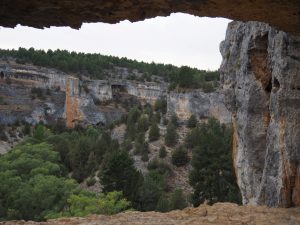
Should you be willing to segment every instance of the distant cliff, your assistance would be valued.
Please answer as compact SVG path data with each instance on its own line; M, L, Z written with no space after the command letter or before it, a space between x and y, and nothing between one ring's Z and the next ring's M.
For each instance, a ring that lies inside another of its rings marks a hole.
M205 93L200 90L191 90L184 93L168 92L168 84L161 80L158 82L142 82L123 79L92 80L84 77L80 79L77 77L69 75L55 69L51 69L35 66L28 64L19 64L13 61L0 61L0 95L1 99L0 106L0 124L11 124L17 121L25 121L32 124L42 121L46 123L63 119L68 127L73 127L77 124L91 124L96 125L103 124L107 124L119 119L127 110L112 103L118 101L123 95L135 97L142 104L148 103L154 104L157 99L166 99L168 106L168 115L176 114L180 120L186 121L193 113L200 119L205 119L209 117L214 117L218 119L223 123L231 123L231 115L224 105L224 96L219 92ZM129 72L126 68L120 69L115 71L125 73L128 77Z

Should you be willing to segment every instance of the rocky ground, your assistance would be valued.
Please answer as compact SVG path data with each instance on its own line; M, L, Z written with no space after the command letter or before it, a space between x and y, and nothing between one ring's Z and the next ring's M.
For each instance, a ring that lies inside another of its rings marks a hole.
M235 204L227 203L219 203L212 206L202 205L197 208L188 208L181 210L172 211L167 213L149 212L131 212L121 213L113 216L93 215L83 218L65 218L54 220L50 220L46 222L18 221L14 221L0 222L0 225L97 225L175 225L236 225L300 225L300 208L291 208L287 209L279 208L269 208L261 206L239 206Z

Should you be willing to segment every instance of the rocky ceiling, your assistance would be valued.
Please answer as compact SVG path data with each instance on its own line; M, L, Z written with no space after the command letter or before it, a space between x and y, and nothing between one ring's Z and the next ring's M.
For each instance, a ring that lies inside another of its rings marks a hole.
M52 26L69 26L73 28L79 28L85 22L98 22L115 23L127 19L131 21L137 21L158 16L167 16L174 12L179 12L188 13L196 16L223 17L243 21L258 21L265 22L284 31L300 36L300 0L143 0L48 0L0 0L0 25L7 27L14 27L19 24L40 28Z

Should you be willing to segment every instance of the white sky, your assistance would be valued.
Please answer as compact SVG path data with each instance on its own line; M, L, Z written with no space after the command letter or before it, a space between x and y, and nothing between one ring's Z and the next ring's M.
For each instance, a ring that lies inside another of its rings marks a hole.
M202 18L180 13L176 13L168 17L157 17L153 19L132 23L128 21L124 21L114 25L101 23L84 24L80 30L76 30L66 27L53 27L43 30L20 26L13 29L0 27L0 48L7 49L22 47L28 48L33 47L37 49L66 49L70 51L96 53L124 57L141 61L149 62L170 63L178 66L187 65L201 69L218 69L221 62L221 56L219 52L219 44L225 37L225 33L229 20L220 18Z

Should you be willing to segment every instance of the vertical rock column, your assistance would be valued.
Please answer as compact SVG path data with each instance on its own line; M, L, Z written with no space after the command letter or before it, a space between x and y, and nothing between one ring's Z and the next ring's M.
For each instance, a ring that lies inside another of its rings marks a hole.
M232 112L234 133L233 137L233 158L238 182L243 198L244 204L264 204L270 206L279 206L283 207L300 206L300 38L291 36L283 32L278 31L263 23L253 22L244 23L238 22L231 22L228 27L225 40L221 44L220 48L223 59L221 67L221 77L227 108Z
M67 78L66 85L66 94L65 107L65 111L64 115L66 119L66 126L69 128L74 128L74 127L78 122L82 121L84 116L79 107L80 105L80 101L79 97L80 93L79 82L78 78L77 78L70 76Z

